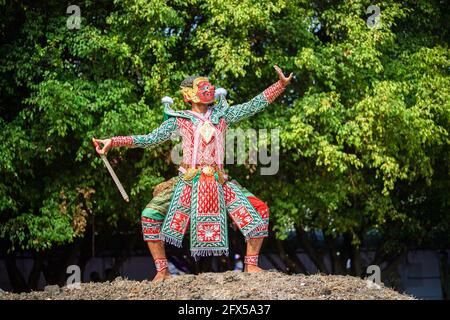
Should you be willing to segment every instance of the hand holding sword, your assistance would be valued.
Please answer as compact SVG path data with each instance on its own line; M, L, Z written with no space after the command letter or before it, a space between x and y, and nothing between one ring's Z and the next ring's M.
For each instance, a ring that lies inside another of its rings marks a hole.
M112 140L110 139L97 139L93 138L92 141L95 147L96 151L100 156L108 170L114 181L122 196L126 202L129 202L129 198L118 178L106 157L106 155L112 144ZM100 144L103 144L103 148L100 147Z
M112 139L97 139L93 138L92 140L96 150L99 155L106 155L109 150L110 148L111 150L112 143ZM100 144L103 144L103 148L100 147Z

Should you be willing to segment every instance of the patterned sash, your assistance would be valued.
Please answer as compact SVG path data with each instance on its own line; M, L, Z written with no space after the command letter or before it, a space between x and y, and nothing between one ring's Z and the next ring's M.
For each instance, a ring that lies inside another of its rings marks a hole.
M228 235L227 212L240 230L246 237L264 224L265 222L253 207L237 185L227 181L223 184L219 183L219 176L217 171L212 175L206 175L199 170L192 180L180 179L175 188L170 202L168 211L161 230L161 239L180 248L183 238L190 222L190 245L191 255L196 259L201 256L217 255L228 255L229 250Z

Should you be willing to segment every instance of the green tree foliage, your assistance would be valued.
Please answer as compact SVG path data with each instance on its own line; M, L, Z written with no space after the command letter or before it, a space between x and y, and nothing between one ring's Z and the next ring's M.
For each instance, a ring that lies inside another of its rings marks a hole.
M385 260L384 254L424 245L448 247L450 230L449 203L449 164L450 92L448 30L449 13L443 1L372 1L200 0L152 0L78 1L81 12L81 29L68 30L67 4L59 1L6 1L1 1L0 92L0 174L0 236L8 239L12 248L43 250L82 237L94 214L105 225L116 226L121 219L136 225L155 185L176 173L176 168L170 164L170 142L148 150L113 149L109 154L117 172L132 198L131 204L124 204L91 144L91 138L148 133L162 121L161 96L174 96L176 108L185 108L178 90L179 82L189 74L206 74L218 85L228 89L230 103L247 101L277 79L271 65L278 64L287 72L294 71L295 78L285 95L264 112L242 123L242 127L281 128L280 170L276 176L261 176L247 165L230 168L231 174L271 206L273 228L279 239L284 239L295 229L301 243L308 248L304 231L323 230L332 257L337 259L332 270L326 270L317 256L312 259L323 272L339 272L343 270L335 240L343 234L350 248L346 257L356 262L358 249L368 231L375 230L384 237L377 257ZM373 4L380 7L380 26L368 27L366 8Z

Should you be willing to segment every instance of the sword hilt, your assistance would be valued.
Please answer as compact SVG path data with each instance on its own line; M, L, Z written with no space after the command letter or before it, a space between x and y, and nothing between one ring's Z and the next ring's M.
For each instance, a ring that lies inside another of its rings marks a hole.
M100 146L98 142L94 140L96 139L92 138L92 142L97 152L99 152L99 149L97 149L101 147Z

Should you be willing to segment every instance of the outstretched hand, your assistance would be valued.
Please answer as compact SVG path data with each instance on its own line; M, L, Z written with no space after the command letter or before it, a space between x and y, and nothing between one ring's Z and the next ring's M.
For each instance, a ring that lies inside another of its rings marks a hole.
M95 147L96 151L99 155L106 155L108 151L111 147L112 140L110 139L97 139L93 138L92 140ZM100 144L104 145L103 146L103 148L100 147Z
M292 71L288 77L285 77L282 70L276 65L274 65L274 67L279 77L279 80L282 82L283 86L287 86L292 79L293 75Z

